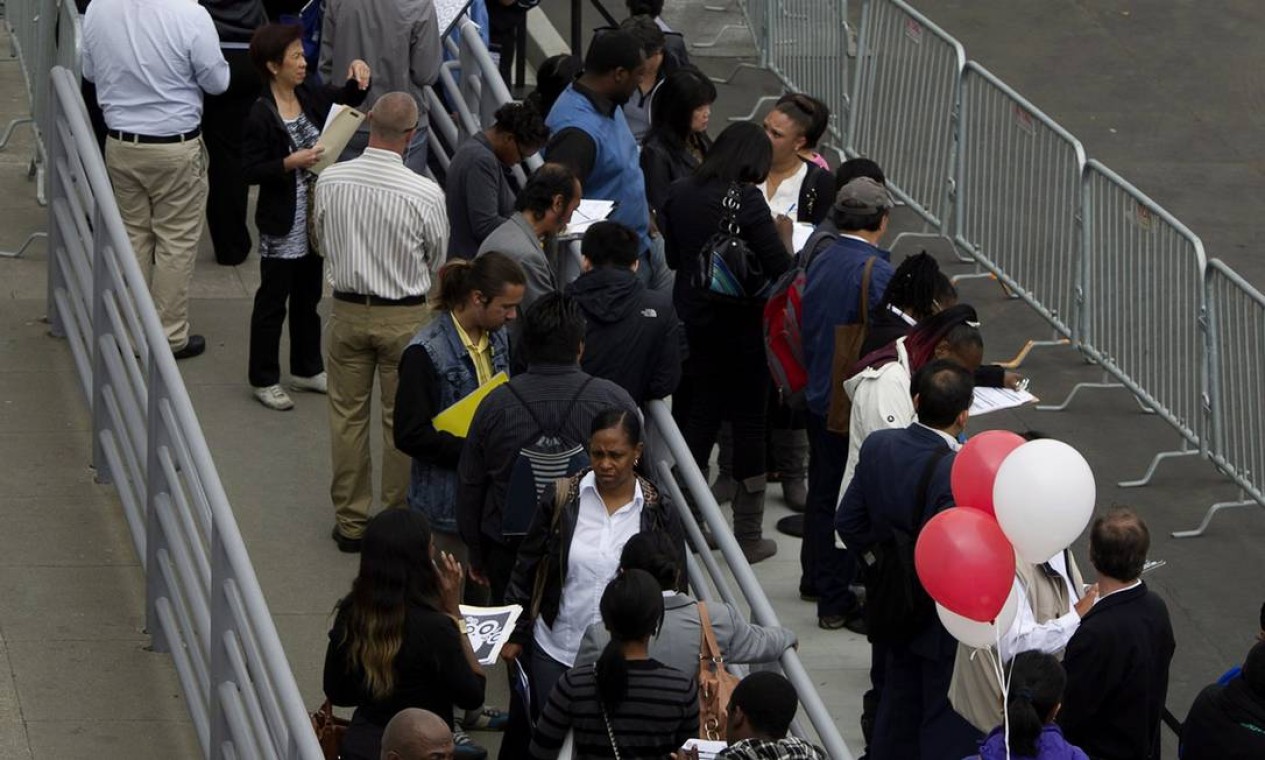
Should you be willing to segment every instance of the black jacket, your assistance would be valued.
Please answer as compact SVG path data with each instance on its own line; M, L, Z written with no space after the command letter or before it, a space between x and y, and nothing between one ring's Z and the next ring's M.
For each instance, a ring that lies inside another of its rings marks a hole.
M823 222L828 216L835 199L835 179L832 173L809 161L805 161L808 167L808 172L801 186L796 209L796 221L809 223L815 226Z
M224 42L249 42L255 30L268 22L264 3L260 0L199 0L199 4L206 8L215 25L219 39Z
M291 139L279 113L270 87L265 85L259 98L253 105L243 128L241 157L243 174L248 183L260 186L255 218L259 233L280 236L288 234L294 222L296 191L294 173L284 169L283 162L292 151ZM334 103L356 107L364 101L368 91L360 90L355 80L349 80L341 87L332 85L314 86L305 81L295 91L303 112L311 123L320 131Z
M551 628L559 611L562 591L567 574L570 548L578 518L580 480L591 471L586 469L568 478L568 493L558 519L554 519L557 501L555 484L550 484L543 493L531 525L518 550L517 560L506 594L506 604L520 604L524 610L517 622L511 641L522 644L531 640L535 619L531 616L533 594L538 573L543 573L544 583L539 602L539 616ZM684 529L672 503L651 481L638 475L644 501L640 522L640 531L663 531L669 534L678 550L678 567L683 569L686 563Z
M588 374L610 380L624 388L639 406L647 400L665 398L673 393L680 379L682 359L682 337L670 294L649 290L632 270L610 267L602 267L583 274L566 288L566 293L580 305L587 323L581 367Z
M1225 685L1214 684L1207 687L1197 696L1183 725L1181 760L1259 760L1265 757L1265 695L1254 694L1243 676L1238 676Z
M1176 646L1167 609L1163 601L1142 583L1137 587L1105 596L1085 615L1065 650L1064 665L1067 675L1067 686L1058 720L1068 742L1080 747L1094 760L1157 760L1160 756L1160 725L1168 688L1169 667Z
M673 182L691 176L700 162L688 149L652 126L643 143L640 155L640 163L644 176L647 199L657 225L663 226L659 214ZM697 135L697 144L704 156L712 143L705 134L701 133Z
M714 300L693 283L699 269L699 255L706 242L720 230L721 205L730 185L718 179L700 183L692 177L673 183L661 212L664 220L665 252L668 265L677 272L674 289L674 303L692 344L722 340L727 344L763 351L762 323L763 309L761 304L733 304ZM779 236L766 201L756 185L746 185L742 187L737 218L741 236L762 264L766 275L774 281L791 266L792 260Z

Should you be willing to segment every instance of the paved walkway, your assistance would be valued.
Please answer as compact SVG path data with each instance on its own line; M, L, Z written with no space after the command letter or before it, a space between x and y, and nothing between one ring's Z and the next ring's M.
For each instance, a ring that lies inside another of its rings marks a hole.
M0 260L0 553L0 758L193 758L199 753L168 657L145 651L142 578L113 493L90 480L88 418L65 344L47 336L44 322L44 250L41 242L23 260ZM217 267L204 243L195 278L192 324L208 338L208 354L181 366L304 698L312 707L320 702L320 671L333 603L347 590L357 564L329 541L327 416L323 397L297 394L295 410L282 414L266 411L251 398L245 376L248 321L259 269L254 258L238 268ZM975 420L971 428L1037 429L1081 448L1095 469L1102 506L1125 501L1139 507L1152 526L1153 556L1170 562L1149 581L1170 603L1179 643L1169 704L1182 717L1198 689L1243 655L1255 630L1265 521L1253 511L1225 515L1202 540L1174 541L1167 532L1192 526L1210 502L1235 497L1235 490L1206 464L1191 458L1166 464L1150 488L1122 491L1113 483L1139 474L1159 447L1176 445L1176 437L1118 390L1089 393L1066 413L1006 412ZM1162 150L1150 153L1154 176L1184 177L1181 194L1165 198L1166 184L1135 174L1124 153L1113 155L1106 135L1082 134L1083 123L1065 122L1090 148L1189 222L1223 256L1222 230L1239 229L1246 240L1253 213L1252 174L1231 156L1201 174L1178 146L1210 150L1190 131L1189 114L1155 92L1162 81L1189 96L1217 75L1205 71L1192 81L1176 45L1169 57L1135 56L1130 76L1157 85L1099 92L1082 85L1076 107L1088 124L1095 113L1139 114ZM1074 63L1104 43L1086 30L1107 28L1112 45L1127 46L1124 31L1144 30L1163 41L1166 16L1122 29L1130 3L1085 4L1060 0L1036 22L996 0L924 0L924 11L958 35L991 69L1064 119L1037 90L1049 68L1027 61L1032 48ZM800 652L853 750L859 749L858 717L869 649L859 636L816 629L813 609L796 598L798 541L779 537L780 554L757 568L779 615L801 638ZM1041 320L985 282L964 283L962 295L982 312L989 359L1012 356L1025 339L1048 333ZM0 245L14 246L44 221L24 172L30 143L22 136L0 154ZM1098 378L1070 349L1047 349L1033 354L1025 368L1043 399L1060 399L1076 382ZM711 132L778 86L767 74L745 71L722 89ZM685 0L669 8L668 20L694 42L709 39L736 14L703 10L703 0ZM737 57L754 52L738 33L719 48L691 51L712 75L728 76ZM16 64L0 62L0 120L26 110ZM1238 124L1242 140L1258 118L1248 100L1215 121L1219 134ZM1216 229L1197 217L1209 205L1182 206L1183 198L1216 200ZM1239 39L1220 19L1202 30L1213 41ZM505 703L500 673L490 678L491 702ZM787 513L773 496L766 524ZM1186 25L1171 25L1178 43L1194 33ZM546 9L563 31L567 24L549 0ZM1157 1L1136 7L1177 8L1181 3ZM1017 3L1033 12L1049 3ZM1257 4L1235 2L1236 14ZM498 736L478 737L494 748ZM1077 64L1086 77L1097 69Z

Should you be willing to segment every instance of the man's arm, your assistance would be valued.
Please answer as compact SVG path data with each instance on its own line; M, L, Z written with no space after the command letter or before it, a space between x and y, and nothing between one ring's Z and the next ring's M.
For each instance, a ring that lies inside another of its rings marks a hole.
M194 12L192 33L189 45L190 49L189 53L194 75L199 86L207 93L213 95L221 94L228 89L230 78L230 68L221 51L219 38L214 23L206 9L198 6Z
M682 372L682 345L680 323L672 304L669 300L657 318L664 320L666 325L660 338L658 356L646 390L646 400L662 399L672 395L679 384Z
M426 264L431 274L435 275L446 260L450 230L445 206L440 190L440 197L436 202L424 201L421 207L423 229L422 233L425 247L424 255Z
M596 145L592 137L585 131L576 127L567 127L554 134L548 143L544 152L545 161L566 165L578 177L583 188L594 166L596 158Z
M1107 641L1102 640L1093 630L1082 626L1068 643L1063 663L1068 678L1062 708L1056 720L1064 730L1069 742L1077 744L1079 739L1093 734L1097 726L1099 714L1110 700L1121 675L1120 658Z
M396 448L407 455L447 469L454 469L458 466L464 440L450 433L436 430L432 419L442 410L438 408L438 378L429 354L422 346L414 345L404 350L399 366L399 379L394 410L394 440ZM446 319L447 315L441 314L435 318Z
M442 63L442 47L438 25L437 13L433 2L423 2L418 5L421 12L420 16L414 24L410 47L410 75L413 82L419 88L432 85L437 81L440 67Z
M862 457L858 462L853 479L849 484L835 514L834 527L841 540L853 551L863 551L873 543L873 528L864 491L865 470L862 463L864 459L864 444L861 449Z

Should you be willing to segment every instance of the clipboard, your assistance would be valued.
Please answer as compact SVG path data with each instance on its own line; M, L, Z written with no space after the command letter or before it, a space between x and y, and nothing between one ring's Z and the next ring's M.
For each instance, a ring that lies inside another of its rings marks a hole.
M497 387L509 381L509 376L503 371L496 374L488 381L446 409L442 411L432 419L432 424L436 430L447 432L462 438L467 437L473 417L479 405L486 396Z
M365 114L347 106L334 105L317 142L326 150L321 158L308 171L318 175L326 168L336 162L352 137L357 131L365 119Z

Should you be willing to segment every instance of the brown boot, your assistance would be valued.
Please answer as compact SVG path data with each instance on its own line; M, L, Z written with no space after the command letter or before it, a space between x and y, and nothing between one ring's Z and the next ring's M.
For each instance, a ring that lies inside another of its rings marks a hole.
M743 480L740 484L733 502L734 524L734 534L745 557L750 564L754 564L774 556L778 551L776 542L762 537L762 527L766 481L764 476L757 476Z

